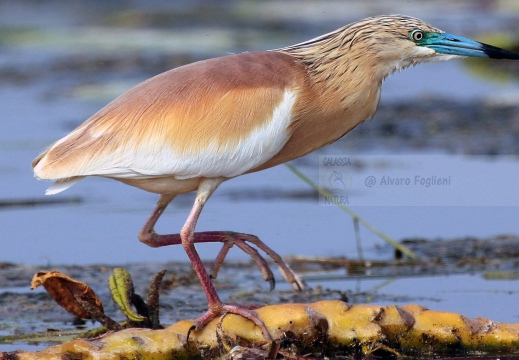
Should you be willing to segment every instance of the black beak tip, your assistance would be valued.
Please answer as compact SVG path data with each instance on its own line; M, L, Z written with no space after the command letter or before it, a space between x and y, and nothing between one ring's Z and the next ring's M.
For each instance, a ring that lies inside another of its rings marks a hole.
M506 50L501 48L486 44L482 44L482 49L485 54L490 58L495 59L502 59L519 60L519 54Z

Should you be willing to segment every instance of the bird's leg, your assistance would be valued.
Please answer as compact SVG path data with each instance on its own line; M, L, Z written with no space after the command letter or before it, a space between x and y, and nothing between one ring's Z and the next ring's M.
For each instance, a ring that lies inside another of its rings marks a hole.
M177 235L177 240L173 242L173 239L169 239L170 243L166 243L165 236L159 235L155 232L154 227L156 223L170 202L174 199L175 195L161 195L151 215L143 227L140 231L138 235L139 240L147 245L151 247L159 247L163 246L176 244L180 244L181 242L179 235Z
M168 205L173 199L174 195L162 195L147 222L139 233L139 240L152 247L158 247L170 245L182 244L200 280L208 299L208 312L195 321L195 329L199 329L221 313L226 312L238 314L252 321L261 328L266 338L270 341L271 337L262 321L251 311L232 305L223 304L219 298L208 274L194 246L198 242L224 242L225 251L221 251L218 258L224 259L227 252L234 243L247 253L253 257L265 277L274 278L266 262L254 248L239 239L233 241L231 232L205 232L195 233L194 230L199 216L206 201L222 181L221 179L202 180L192 210L180 234L160 235L154 231L154 226Z
M238 247L251 256L255 261L265 280L270 282L272 290L275 284L274 276L266 260L253 248L242 240L236 238L237 235L242 235L237 233L223 232L204 232L194 233L194 243L211 242L223 242L224 245L215 262L210 277L215 278L222 263L229 249L236 243ZM151 247L159 247L171 245L177 245L182 243L180 234L176 234L160 235L155 232L154 227L159 218L162 214L169 203L173 200L174 196L170 195L162 195L157 204L150 217L139 233L138 237L140 241ZM292 274L292 278L296 278L295 274ZM279 258L279 254L273 253Z
M223 312L227 312L240 315L252 321L261 328L268 341L273 341L263 322L257 316L253 311L244 309L233 305L227 305L222 303L202 262L194 246L195 240L194 232L198 218L206 202L213 192L221 183L224 179L205 179L200 183L193 207L181 231L180 235L184 249L192 263L193 267L199 278L206 294L208 301L208 312L195 321L195 330L200 329L213 319Z
M256 236L247 234L223 231L211 231L209 232L200 232L194 233L194 243L215 242L221 242L224 244L213 265L211 273L211 278L216 278L219 270L230 248L235 244L243 251L252 257L260 270L265 281L270 281L271 290L275 284L274 276L268 264L263 257L259 254L257 250L250 246L247 242L254 244L268 255L278 264L282 274L289 283L297 290L301 290L305 287L299 278L288 266L280 256L266 245ZM139 233L139 240L151 247L159 247L171 245L177 245L182 243L180 234L176 234L160 235L155 232L154 227L156 223L170 202L174 199L174 195L162 195L159 200L149 219Z

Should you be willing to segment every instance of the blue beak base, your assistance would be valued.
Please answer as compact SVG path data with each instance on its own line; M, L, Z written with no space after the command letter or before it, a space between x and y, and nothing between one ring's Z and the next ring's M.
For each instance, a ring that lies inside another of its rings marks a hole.
M423 40L421 45L432 49L439 53L454 55L473 57L478 57L498 59L506 59L519 60L519 54L497 47L447 33L437 33L435 34L431 34Z

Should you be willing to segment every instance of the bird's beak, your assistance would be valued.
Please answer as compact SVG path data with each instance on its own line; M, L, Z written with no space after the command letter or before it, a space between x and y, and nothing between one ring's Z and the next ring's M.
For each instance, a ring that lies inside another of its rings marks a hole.
M439 53L454 55L473 57L482 57L498 59L519 59L519 54L497 47L447 33L437 33L427 39L423 45L434 50Z

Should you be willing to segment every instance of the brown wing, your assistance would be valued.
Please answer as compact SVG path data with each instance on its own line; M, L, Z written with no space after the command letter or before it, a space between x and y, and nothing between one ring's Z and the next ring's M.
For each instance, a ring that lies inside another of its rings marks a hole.
M279 152L290 136L288 128L291 117L291 110L304 77L304 69L288 55L275 52L258 52L241 54L207 60L180 67L154 77L138 85L109 104L68 135L54 144L33 162L36 177L44 179L61 179L91 175L126 178L133 178L172 175L179 178L223 176L235 176L261 164Z

